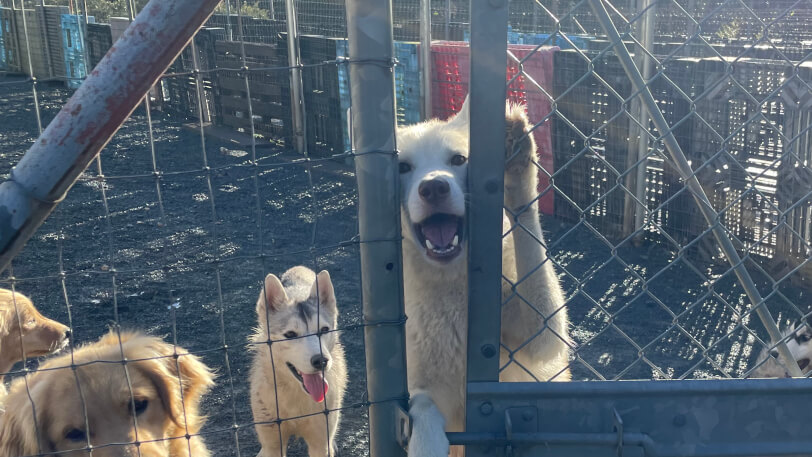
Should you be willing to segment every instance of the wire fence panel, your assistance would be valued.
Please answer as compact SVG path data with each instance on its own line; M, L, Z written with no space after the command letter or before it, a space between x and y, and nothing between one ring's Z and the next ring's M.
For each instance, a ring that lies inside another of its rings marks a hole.
M566 368L548 377L556 383L472 383L467 386L467 432L450 433L450 441L485 455L808 455L812 446L802 428L811 398L807 380L741 379L809 374L812 255L812 75L808 2L603 1L621 38L613 38L587 1L519 1L507 5L506 99L523 107L535 145L530 166L539 184L522 207L507 205L510 230L484 232L478 239L530 239L544 256L516 277L504 269L502 305L522 308L539 327L523 341L502 341L501 378L533 371L521 352L550 340L568 346ZM366 373L398 379L373 387L394 392L403 380L399 370L368 364L365 335L403 329L406 316L372 319L361 305L372 295L362 282L375 267L394 297L400 271L394 260L361 268L362 253L400 243L400 235L361 238L359 194L355 168L365 160L393 163L391 147L352 151L370 111L358 113L358 85L350 84L353 65L392 72L398 126L421 122L421 75L431 84L431 116L447 120L459 111L481 67L470 67L478 43L468 0L431 1L431 66L419 64L420 1L395 1L392 5L393 59L358 61L351 51L345 2L296 1L299 62L291 66L285 0L228 0L218 8L2 276L1 286L29 296L45 317L69 326L72 344L65 354L39 361L35 350L24 349L23 363L0 368L11 390L0 404L31 406L31 385L75 366L80 380L71 399L80 432L93 424L92 386L81 378L94 364L80 348L113 331L115 374L134 412L138 407L138 356L124 334L133 328L158 337L172 347L149 360L176 359L174 388L208 420L154 439L196 445L199 437L213 455L255 455L275 440L293 456L324 446L334 455L369 455L371 434L393 450L409 436L404 393L371 397ZM56 2L56 6L0 1L0 160L9 171L116 42L142 2ZM282 274L295 265L328 271L337 301L337 326L270 330L271 314L257 314L257 296L273 304L271 272L288 288L294 278ZM292 342L308 342L315 333L322 357L332 336L343 345L348 383L330 381L325 389L284 354ZM552 271L564 294L555 312L543 312L530 286L539 271ZM218 375L206 395L198 398L183 384L182 363L197 359ZM270 361L275 384L259 406L252 392L252 367L257 357ZM301 73L304 154L295 153L297 134L291 102L291 67ZM490 318L466 344L487 359L483 346L498 341ZM623 63L625 47L643 77L644 90L637 89ZM98 442L81 439L80 447L129 444L145 439L140 435ZM733 266L714 235L726 235L742 261ZM710 225L690 186L693 177L710 203ZM286 410L280 398L299 396L310 409ZM12 317L22 323L26 301L12 298ZM646 101L649 94L668 127L664 131ZM474 184L486 185L497 167L486 167ZM684 153L690 172L673 161L675 146ZM60 454L62 447L10 455ZM401 352L396 345L376 347L377 355ZM771 338L769 312L784 338ZM482 288L501 279L488 276L474 283ZM371 422L370 410L384 411L385 420ZM554 322L566 313L569 322L561 331Z

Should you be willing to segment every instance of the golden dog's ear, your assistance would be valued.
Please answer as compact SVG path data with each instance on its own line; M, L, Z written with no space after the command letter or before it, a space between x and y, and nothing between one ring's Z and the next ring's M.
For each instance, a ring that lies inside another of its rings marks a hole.
M175 424L181 427L199 422L198 411L198 406L202 397L214 384L214 376L211 370L195 356L190 354L182 348L169 345L156 338L148 338L150 352L155 353L155 358L136 362L137 366L143 373L155 386L163 404Z
M41 397L36 389L30 388L30 399L23 384L15 387L7 398L4 412L0 414L0 457L13 457L35 455L41 453L37 437L37 429L45 427L45 423L35 423L35 408L45 408L45 403L36 399ZM41 417L43 412L37 411ZM31 400L34 399L33 406Z

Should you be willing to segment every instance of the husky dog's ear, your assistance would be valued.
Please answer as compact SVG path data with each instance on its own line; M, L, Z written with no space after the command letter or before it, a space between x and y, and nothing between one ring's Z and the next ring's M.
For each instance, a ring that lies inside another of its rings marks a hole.
M317 276L311 290L310 297L314 298L318 297L319 303L325 305L332 307L336 307L336 300L334 290L329 273L325 270L322 270Z
M272 274L268 274L265 279L263 288L260 292L257 304L257 313L260 319L264 319L267 312L271 312L276 311L279 307L287 302L288 298L283 286L278 277Z
M470 110L469 107L469 96L467 94L462 106L456 115L455 115L448 120L448 124L461 125L468 125L470 116L469 115Z

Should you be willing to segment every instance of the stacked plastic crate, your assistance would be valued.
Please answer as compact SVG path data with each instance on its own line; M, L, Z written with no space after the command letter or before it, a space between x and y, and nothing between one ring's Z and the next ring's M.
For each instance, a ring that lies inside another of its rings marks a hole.
M397 108L397 119L399 125L407 125L421 121L420 106L422 97L420 89L419 43L397 41L395 45L395 55L397 62L395 69L395 77ZM345 150L351 150L349 112L351 103L350 96L349 73L348 64L339 64L338 80L341 108L341 124L344 130L343 141ZM337 55L345 58L349 57L347 40L338 40L337 45Z
M562 49L570 49L577 48L585 51L594 37L585 35L566 34L566 36L559 33L553 35L544 33L517 32L513 30L511 26L508 26L508 43L513 44L518 44L556 46ZM467 43L470 39L470 31L466 29L464 35L464 39Z
M63 79L67 77L65 65L64 64L65 58L63 54L63 35L61 27L61 18L63 14L69 14L69 8L66 6L38 6L36 10L43 31L42 38L49 65L49 74L50 78Z
M551 130L551 101L548 95L552 95L553 69L553 57L558 48L554 47L540 47L529 45L510 45L506 81L512 81L508 89L508 98L510 102L526 106L528 118L536 127L533 132L537 147L537 160L542 169L539 173L539 206L541 211L547 214L554 214L554 193L550 185L549 177L554 171ZM434 42L432 46L432 108L433 116L445 119L459 111L468 92L470 60L468 44L463 42ZM521 62L523 73L518 75Z
M9 57L7 57L6 45L4 37L4 33L6 29L6 26L4 20L4 9L0 7L0 71L7 71L9 67L8 64Z
M87 75L87 70L86 66L89 58L86 54L86 49L84 43L84 17L80 15L75 15L65 14L61 16L62 42L62 50L67 88L77 89L83 80ZM95 22L94 16L89 16L87 22Z

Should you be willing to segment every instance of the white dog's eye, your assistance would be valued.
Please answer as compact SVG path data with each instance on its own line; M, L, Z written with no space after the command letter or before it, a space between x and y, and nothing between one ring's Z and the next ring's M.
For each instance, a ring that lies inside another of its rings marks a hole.
M320 329L320 333L323 334L329 332L329 327L325 326Z
M400 162L399 165L399 173L403 174L406 173L410 172L412 170L412 166L409 163L405 162Z
M70 429L65 435L65 439L72 441L86 441L86 435L84 431L77 429Z
M460 154L455 154L450 160L450 164L456 166L460 166L466 163L468 158Z
M299 335L294 331L288 331L283 335L284 337L289 339L291 338L295 338Z

